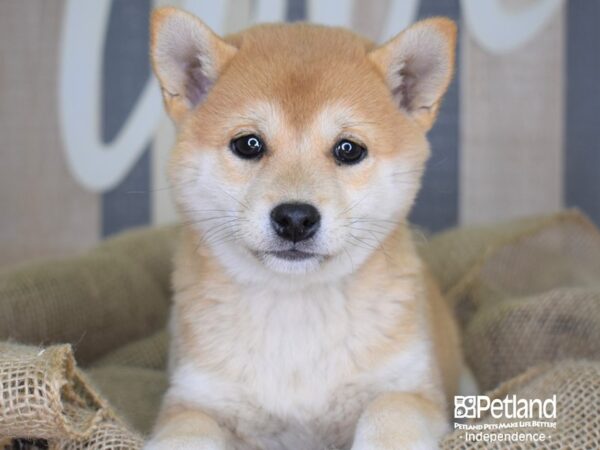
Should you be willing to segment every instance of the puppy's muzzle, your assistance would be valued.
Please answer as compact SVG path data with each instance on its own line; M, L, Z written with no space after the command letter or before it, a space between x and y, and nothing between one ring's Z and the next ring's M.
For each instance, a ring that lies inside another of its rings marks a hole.
M294 243L309 239L316 233L320 225L320 213L314 206L306 203L294 202L296 203L284 203L277 206L272 210L270 215L272 227L278 236Z

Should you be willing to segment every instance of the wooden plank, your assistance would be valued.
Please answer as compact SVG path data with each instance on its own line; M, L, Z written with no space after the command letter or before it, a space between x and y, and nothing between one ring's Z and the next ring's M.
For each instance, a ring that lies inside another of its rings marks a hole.
M104 50L102 101L103 106L102 123L102 137L104 142L110 142L121 130L123 124L130 114L150 76L149 47L149 20L151 5L149 0L129 0L112 2ZM132 227L148 225L151 219L151 147L149 144L126 176L121 180L119 184L102 195L102 236L108 236Z
M460 216L462 224L482 223L559 210L562 206L563 178L564 66L565 16L563 7L532 40L508 54L491 54L480 48L468 31L462 29L461 74L461 105Z
M580 208L600 226L600 142L599 138L600 122L600 90L598 85L600 78L600 29L597 24L600 19L600 1L575 2L568 3L567 67L565 177L565 201L567 205Z
M455 76L446 93L436 121L428 136L431 146L431 156L424 175L421 190L418 195L409 220L414 223L430 231L439 231L456 225L458 221L459 183L460 172L459 163L459 125L460 93L463 90L460 77ZM435 0L421 0L418 16L419 19L440 15L449 17L459 22L459 0L446 0L442 2ZM457 59L457 73L461 72L460 63Z
M59 134L57 109L57 66L59 59L59 45L63 8L63 0L46 0L42 2L28 1L0 1L0 147L0 264L17 263L37 257L50 257L66 255L81 251L97 242L99 237L99 196L86 191L74 180L68 169Z

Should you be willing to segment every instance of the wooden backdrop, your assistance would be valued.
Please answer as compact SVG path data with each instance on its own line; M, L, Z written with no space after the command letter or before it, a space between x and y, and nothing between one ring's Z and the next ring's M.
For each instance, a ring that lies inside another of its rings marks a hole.
M106 236L131 227L175 221L163 169L173 137L173 129L161 110L156 84L151 76L147 57L148 14L155 4L179 4L196 13L220 33L236 31L258 21L303 20L350 27L380 42L417 18L446 14L460 23L458 72L446 99L438 122L430 134L434 152L412 220L432 231L460 224L483 223L578 206L600 224L600 27L600 0L341 0L337 1L299 0L159 1L141 0L1 0L0 9L0 264L16 263L38 257L66 255L88 248Z

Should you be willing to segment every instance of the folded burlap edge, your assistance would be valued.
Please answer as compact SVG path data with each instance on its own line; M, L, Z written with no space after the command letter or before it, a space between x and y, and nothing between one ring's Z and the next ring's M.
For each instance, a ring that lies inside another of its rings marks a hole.
M0 360L0 386L7 389L13 389L0 397L0 442L9 439L46 439L50 449L69 448L73 445L87 447L86 442L90 440L95 441L98 434L103 434L103 428L117 429L126 434L130 434L133 441L142 440L116 414L106 400L98 394L97 390L84 373L77 367L71 344L54 345L43 349L4 342L0 344L2 356ZM21 386L37 397L25 411L19 408L14 396L14 386Z

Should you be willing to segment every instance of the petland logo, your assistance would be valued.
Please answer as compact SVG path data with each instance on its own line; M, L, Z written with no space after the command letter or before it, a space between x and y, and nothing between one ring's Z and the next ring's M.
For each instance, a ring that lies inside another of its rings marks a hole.
M544 442L551 439L551 431L556 429L557 405L556 395L544 400L519 398L515 395L494 399L484 395L477 396L456 396L454 403L454 414L456 421L453 429L462 431L461 438L469 442ZM466 421L466 419L484 419L480 421ZM489 420L490 417L498 421Z
M474 419L481 418L483 414L488 412L493 418L498 419L502 418L511 419L556 419L556 395L549 399L544 400L536 399L519 399L516 395L508 396L503 399L498 399L490 400L489 396L481 395L476 396L455 396L454 409L454 415L456 419Z

